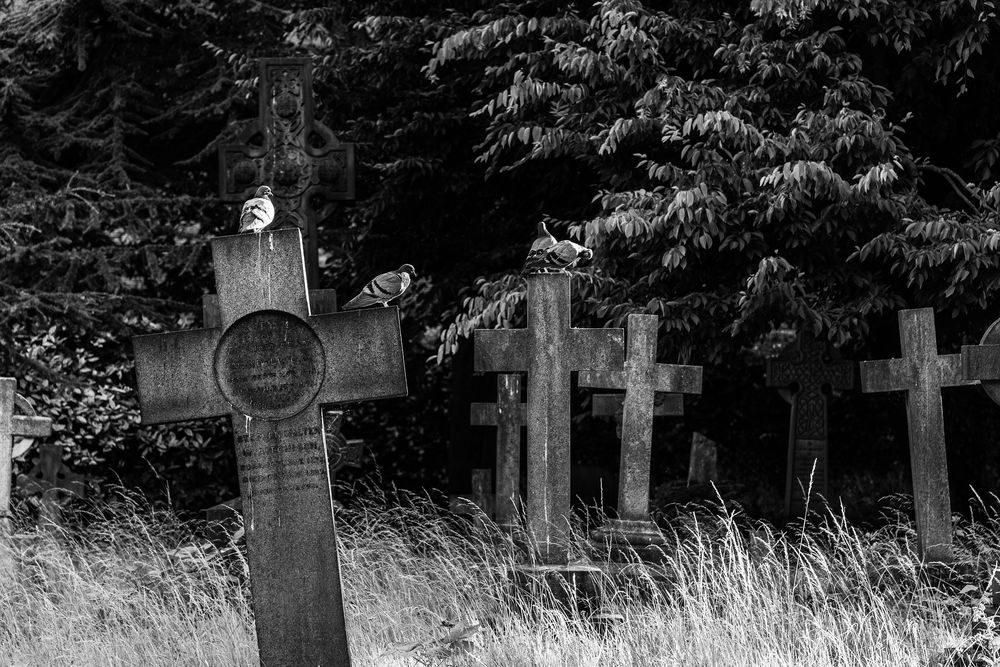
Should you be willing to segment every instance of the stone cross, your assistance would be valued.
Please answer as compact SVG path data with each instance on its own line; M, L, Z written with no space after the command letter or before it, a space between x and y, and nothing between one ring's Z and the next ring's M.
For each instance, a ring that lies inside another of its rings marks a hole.
M861 390L866 393L896 391L905 391L916 524L920 554L927 560L950 560L952 552L951 513L941 387L976 384L961 377L961 354L938 355L933 308L899 310L898 318L902 358L860 362Z
M301 231L295 228L218 238L212 241L217 290L220 297L221 327L134 337L136 373L143 423L154 424L230 415L233 423L260 662L269 666L350 665L344 614L328 461L319 406L406 395L407 391L398 312L394 307L312 315L306 285Z
M337 472L346 467L361 468L365 445L365 440L356 438L348 439L343 435L341 430L344 414L344 409L327 409L323 411L324 435L327 450L328 466L331 476L335 476Z
M621 438L624 413L625 395L621 393L592 394L591 415L595 417L613 417L616 427L616 436ZM653 417L684 416L683 394L669 394L657 393L654 400L653 411Z
M655 398L657 393L678 394L702 392L702 367L656 363L658 317L654 315L629 314L627 326L627 354L622 366L604 371L587 370L580 373L579 386L624 390L618 501L618 519L601 528L600 534L612 537L623 537L631 543L644 544L659 541L660 533L649 517L649 483L651 459L651 445Z
M27 495L38 495L38 524L43 527L50 528L61 525L61 502L70 497L84 497L86 493L86 478L72 471L62 459L63 447L56 444L44 444L39 447L38 460L28 472L17 476L17 487Z
M824 343L810 336L800 335L797 341L777 358L767 360L767 385L773 387L793 387L787 456L784 511L786 515L803 515L806 507L805 491L811 487L813 493L826 497L828 490L828 396L826 388L845 390L854 387L854 361L831 360Z
M12 471L12 459L15 437L41 438L51 435L51 418L36 417L33 409L26 399L16 393L16 380L12 378L0 378L0 531L5 535L10 533L10 506ZM26 414L15 414L16 409Z
M718 480L717 463L717 444L701 433L695 431L692 435L687 486L707 484Z
M500 374L497 378L497 403L472 403L470 407L470 421L472 425L482 426L488 425L497 427L496 442L496 473L495 520L498 525L507 526L515 522L520 506L520 468L521 428L527 424L527 405L521 401L521 378L519 374Z
M527 372L527 443L527 513L528 532L543 562L564 565L568 560L568 539L571 510L570 482L571 373L576 370L619 370L623 363L623 331L619 329L583 329L571 327L570 274L561 273L527 275L527 328L515 330L475 330L475 371Z
M317 225L331 214L333 206L332 201L353 199L355 186L354 145L339 142L331 130L314 118L314 102L312 88L312 67L310 57L295 58L263 58L259 60L259 115L253 125L237 134L237 143L220 145L219 152L220 195L224 201L242 202L249 198L260 184L271 185L278 224L295 226L303 232L306 249L307 282L312 288L317 286L318 272Z

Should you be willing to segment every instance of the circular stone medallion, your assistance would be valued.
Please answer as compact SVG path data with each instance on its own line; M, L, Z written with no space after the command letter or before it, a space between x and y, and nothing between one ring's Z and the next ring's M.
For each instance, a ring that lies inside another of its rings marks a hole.
M313 401L323 383L326 361L321 342L308 325L297 317L282 311L264 310L249 314L236 321L225 331L216 350L214 366L217 385L224 397L241 413L254 418L275 421L291 417L301 412Z

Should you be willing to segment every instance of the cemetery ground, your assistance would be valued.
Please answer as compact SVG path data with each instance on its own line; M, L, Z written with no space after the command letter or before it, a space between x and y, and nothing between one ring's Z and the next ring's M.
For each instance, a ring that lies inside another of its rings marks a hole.
M442 509L430 497L402 494L392 498L368 487L361 502L337 513L348 634L354 661L363 665L989 665L1000 655L1000 639L994 634L992 566L1000 557L1000 513L981 508L956 524L956 564L925 566L917 556L915 528L902 514L888 511L880 525L862 531L831 511L777 528L750 519L725 503L674 506L659 518L666 540L659 563L627 558L625 564L594 577L592 591L564 599L541 587L513 588L508 573L522 556L507 536L488 520L475 522ZM9 563L17 572L0 591L0 652L8 665L258 665L240 525L230 525L227 538L210 543L196 535L203 527L123 493L110 504L79 506L67 517L66 527L14 542ZM585 540L583 523L574 527L573 559L601 566L601 551Z

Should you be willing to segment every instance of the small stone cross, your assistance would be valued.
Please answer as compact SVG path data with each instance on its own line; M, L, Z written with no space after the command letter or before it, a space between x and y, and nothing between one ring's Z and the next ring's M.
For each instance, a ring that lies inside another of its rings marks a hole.
M221 327L133 337L142 423L153 424L230 415L233 423L260 663L275 667L299 665L350 665L344 613L328 462L320 411L321 406L405 395L407 390L398 309L391 307L318 315L311 312L305 276L301 231L295 228L217 238L212 243L221 318Z
M828 490L828 402L827 387L839 390L851 389L854 385L855 362L831 359L824 343L810 336L800 335L795 343L778 357L767 361L767 385L774 387L795 387L792 397L787 460L784 510L786 515L803 515L806 507L805 490L811 488L813 493L826 497Z
M656 363L658 317L654 315L629 314L627 326L627 353L623 365L618 368L604 371L587 370L580 373L579 386L624 390L622 426L618 507L618 520L611 522L601 531L602 535L625 537L627 541L640 544L658 541L660 533L649 519L649 489L652 430L656 393L677 394L700 393L702 386L702 368L697 366Z
M570 274L534 274L527 276L527 328L515 330L475 330L475 370L506 373L527 371L528 455L527 516L528 532L544 563L566 563L568 559L568 539L571 510L570 486L571 373L576 370L619 370L623 363L623 331L619 329L580 329L571 327Z
M72 471L62 459L63 449L61 445L44 444L39 446L38 462L26 473L17 476L17 487L26 494L39 496L38 515L38 525L49 528L61 525L61 502L68 497L84 497L86 493L86 478Z
M365 445L365 440L356 438L348 439L344 437L341 430L345 412L341 409L328 409L323 411L324 432L328 459L328 465L331 475L335 475L339 471L345 467L361 468Z
M902 358L860 362L862 392L867 393L905 390L915 514L920 554L924 559L946 561L951 559L952 549L951 512L941 388L976 384L961 377L961 354L938 355L933 308L899 310L898 319Z
M318 273L317 225L331 214L333 200L353 200L355 186L354 145L339 142L332 131L314 118L314 101L312 89L312 65L309 57L297 58L263 58L259 60L259 115L254 125L238 134L238 143L220 145L219 152L220 195L224 201L246 201L260 184L269 184L272 189L278 225L292 225L302 230L306 248L307 282L312 287L317 287Z
M507 526L515 521L520 507L520 491L519 487L520 471L521 428L527 424L527 405L521 401L521 378L519 374L499 374L497 378L497 403L472 403L470 407L470 424L480 426L496 426L496 473L495 520L498 525Z
M52 423L50 418L36 416L33 409L26 399L16 393L16 378L0 378L0 531L9 535L10 527L9 519L12 475L12 460L15 437L41 438L51 436ZM20 410L23 414L15 414L15 410Z

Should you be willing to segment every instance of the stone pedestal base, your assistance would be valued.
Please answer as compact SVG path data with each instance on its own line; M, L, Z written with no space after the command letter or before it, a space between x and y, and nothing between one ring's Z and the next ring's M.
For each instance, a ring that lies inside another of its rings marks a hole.
M511 578L515 593L525 593L534 601L551 600L565 611L592 614L600 608L599 593L603 571L600 567L590 564L535 565L525 564L515 566L511 572Z
M633 551L644 560L658 560L662 558L662 549L658 548L666 542L656 524L649 520L610 519L605 524L591 532L591 541L599 548L609 548L611 560L628 559L628 552Z

